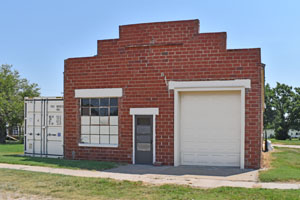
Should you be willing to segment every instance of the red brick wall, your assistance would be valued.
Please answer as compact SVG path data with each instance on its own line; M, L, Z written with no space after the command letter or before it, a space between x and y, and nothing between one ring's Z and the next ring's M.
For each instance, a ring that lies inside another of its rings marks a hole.
M162 72L166 77L167 81L195 81L218 80L251 79L251 89L246 89L245 158L245 168L260 168L261 150L262 113L261 94L261 64L260 49L226 49L226 33L199 33L199 21L195 20L142 24L120 26L120 38L111 40L98 40L98 55L94 57L74 58L65 60L64 84L65 112L65 158L72 158L72 151L75 151L75 159L107 160L132 163L132 117L129 113L129 108L140 107L159 107L159 112L156 123L156 160L166 165L172 165L174 161L174 128L174 92L168 90ZM74 98L74 89L87 89L88 88L123 88L123 96L119 101L119 148L78 147L80 136L79 100Z

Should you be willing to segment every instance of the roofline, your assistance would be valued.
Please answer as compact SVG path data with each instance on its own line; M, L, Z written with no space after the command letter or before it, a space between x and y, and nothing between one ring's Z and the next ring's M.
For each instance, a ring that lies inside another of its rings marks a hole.
M168 23L173 23L188 22L198 22L198 23L200 22L199 19L192 19L188 20L181 20L169 21L153 22L147 22L141 23L129 24L121 25L118 27L127 26L132 26L139 25L143 25L147 24L147 25L151 24L155 24Z
M24 100L34 100L49 99L62 99L63 101L63 97L59 96L42 96L40 97L24 97Z

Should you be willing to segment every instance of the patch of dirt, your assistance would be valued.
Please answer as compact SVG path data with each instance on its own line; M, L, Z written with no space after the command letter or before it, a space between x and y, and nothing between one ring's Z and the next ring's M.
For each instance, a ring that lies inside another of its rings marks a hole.
M271 152L272 151L266 152L262 152L262 168L267 169L269 169L271 167L272 155L271 156L272 152L276 151L275 150L275 149Z
M51 197L47 197L35 195L22 194L8 191L0 191L0 199L3 200L41 200L39 199L48 200L58 200L56 199Z

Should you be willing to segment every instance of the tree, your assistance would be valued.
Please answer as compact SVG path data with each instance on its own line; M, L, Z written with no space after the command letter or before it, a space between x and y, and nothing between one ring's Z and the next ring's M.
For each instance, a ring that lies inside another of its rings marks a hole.
M274 97L275 94L273 89L271 88L269 84L266 84L265 89L265 103L264 120L264 128L267 129L274 129L274 124L276 113L276 112L272 104L273 103L272 101Z
M300 116L299 111L300 107L300 89L296 88L294 89L290 86L283 84L277 83L276 88L271 88L267 83L265 92L266 98L265 97L266 103L266 107L264 115L264 122L266 128L271 128L275 129L275 138L282 140L289 138L288 133L290 129L298 129L300 123L296 124L299 122Z
M293 116L293 122L294 120L293 126L292 128L296 130L300 131L300 88L294 88L295 92L294 105L293 110L292 114L293 112L292 118Z
M28 96L29 97L34 97L40 95L38 85L34 83L29 83L28 79L21 78L18 71L12 69L12 65L1 65L0 70L0 143L5 143L6 133L6 128L20 125L23 123L24 115L24 97Z

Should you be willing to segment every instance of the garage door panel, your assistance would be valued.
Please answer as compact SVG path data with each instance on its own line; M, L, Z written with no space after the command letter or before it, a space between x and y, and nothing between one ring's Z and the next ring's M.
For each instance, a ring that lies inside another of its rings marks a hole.
M240 138L241 140L240 128L241 120L240 115L241 113L240 92L234 91L228 92L186 92L181 94L180 125L180 148L181 164L186 165L199 165L222 166L239 166L240 160Z
M182 159L183 163L188 163L186 164L190 163L193 163L195 160L196 154L194 153L182 153Z
M215 145L215 143L212 149L212 143L196 143L191 141L182 145L182 150L183 148L185 152L195 151L200 152L239 152L240 148L241 147L235 144L237 143L230 143Z
M194 164L195 165L199 165L197 164L204 165L211 165L209 161L210 160L210 156L206 154L196 154L196 158Z
M212 155L212 159L211 157L212 162L208 165L215 166L233 166L237 167L239 166L238 162L239 164L239 155L233 154L225 156L223 155Z
M205 118L194 119L190 120L194 122L185 122L185 120L181 120L184 125L188 128L183 131L183 135L190 134L196 131L199 131L207 133L207 135L215 134L216 135L222 135L221 133L223 132L236 131L240 130L240 126L241 125L237 126L236 122L239 118L233 116L234 120L233 122L229 121L223 121L226 119L219 118L221 119L216 118L210 119L205 117ZM230 118L230 115L225 116ZM200 112L199 113L199 114L194 116L199 116ZM210 128L214 127L213 128L213 129Z
M185 134L181 137L181 141L184 143L185 142L193 141L192 142L196 140L199 142L201 142L201 141L205 143L208 142L214 142L219 144L220 143L234 141L234 144L236 141L240 141L240 137L233 133L239 131L230 131L230 133L225 134L219 133L209 134L206 132L199 131L195 131L195 134L191 133L192 134Z
M182 152L187 153L195 152L197 153L201 152L202 153L211 154L215 153L224 154L230 153L231 154L234 152L239 152L239 147L231 147L231 148L224 145L225 146L216 147L218 148L211 149L211 146L206 145L202 145L204 146L198 147L192 146L186 147L184 151ZM238 153L234 153L237 155L238 155Z
M186 151L195 149L202 150L215 151L213 150L220 149L223 151L223 150L230 149L238 151L240 150L240 146L239 144L240 140L236 139L235 140L225 139L224 140L220 139L216 139L206 140L205 138L205 141L201 140L202 139L198 140L195 138L190 139L192 140L186 140L181 142L181 147Z
M222 154L215 154L217 153L210 154L188 153L182 153L182 164L185 165L198 165L217 166L240 166L236 163L239 163L239 158L238 160L239 154L230 154L226 155Z
M241 137L236 135L236 132L240 131L240 125L235 127L229 128L224 126L228 126L228 124L222 125L219 124L215 125L214 124L210 125L208 123L204 124L201 124L198 120L194 120L198 127L194 128L189 127L191 125L185 124L188 128L184 130L183 130L181 135L184 137L202 137L204 136L210 138L217 138L215 137L227 138L227 136L230 136ZM216 123L216 122L217 121L213 122ZM201 129L198 128L201 127ZM212 128L213 126L213 130Z

